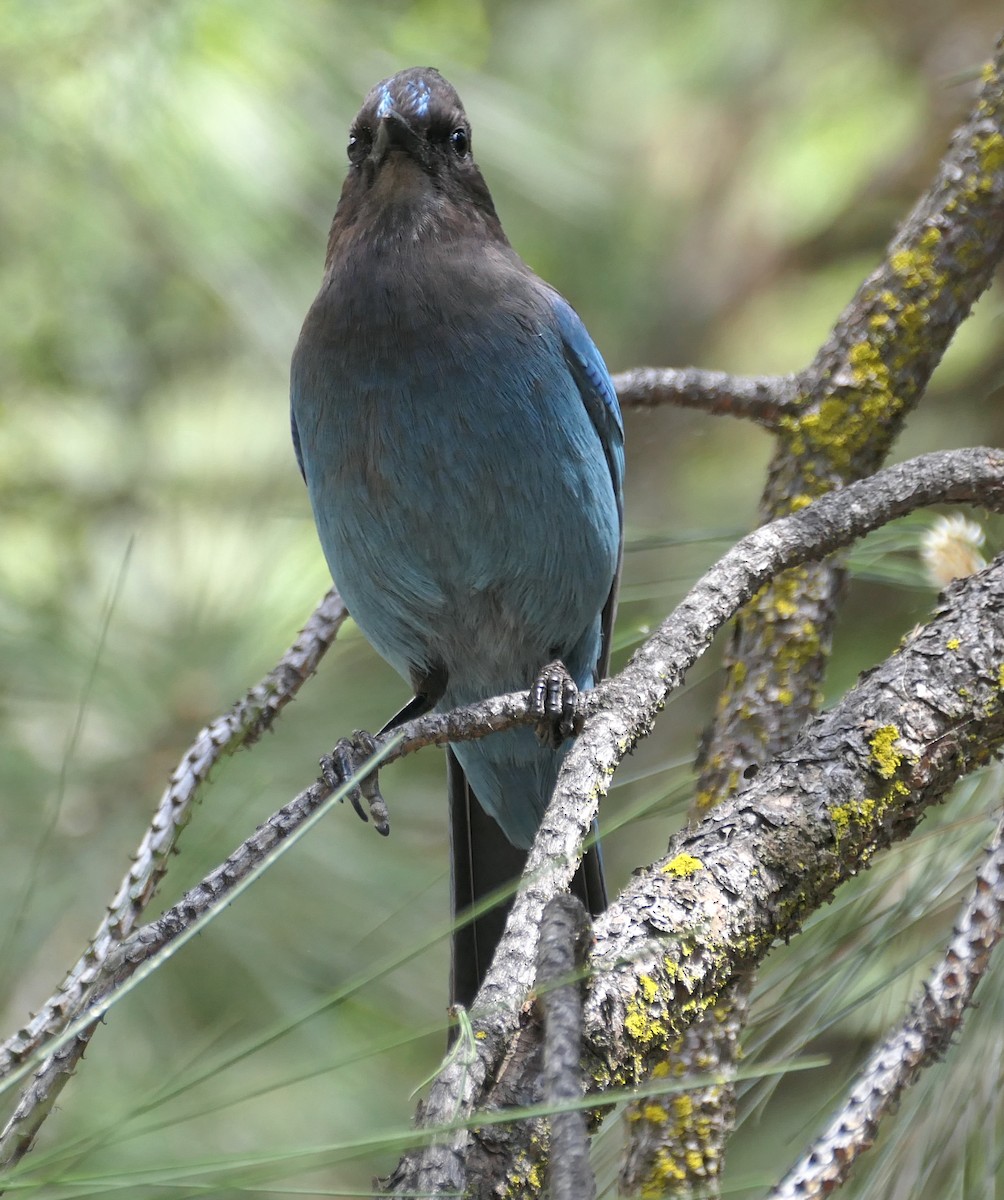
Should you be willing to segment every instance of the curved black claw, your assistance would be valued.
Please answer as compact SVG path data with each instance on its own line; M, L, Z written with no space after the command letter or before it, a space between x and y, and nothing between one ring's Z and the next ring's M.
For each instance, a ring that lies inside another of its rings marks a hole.
M330 755L323 756L320 760L322 777L332 792L356 775L376 748L376 744L372 735L364 731L357 731L350 737L340 739ZM378 773L375 769L358 779L357 785L348 793L348 798L356 812L364 822L372 818L376 831L385 837L389 834L389 812L379 788ZM365 811L362 802L365 798L369 812Z
M580 732L583 721L577 712L578 688L563 662L555 660L543 668L531 689L529 702L531 711L536 718L536 733L542 743L553 748L560 746L564 741Z

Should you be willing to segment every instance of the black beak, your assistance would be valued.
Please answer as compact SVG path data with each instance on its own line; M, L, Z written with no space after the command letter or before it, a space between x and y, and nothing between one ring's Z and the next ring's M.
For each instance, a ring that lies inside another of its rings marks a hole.
M370 157L375 165L380 165L393 149L399 149L414 155L419 140L415 132L405 119L394 111L379 119Z

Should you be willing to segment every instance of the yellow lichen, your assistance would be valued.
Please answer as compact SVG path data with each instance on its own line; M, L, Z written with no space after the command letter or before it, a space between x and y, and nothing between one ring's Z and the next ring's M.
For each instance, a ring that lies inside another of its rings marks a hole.
M879 728L873 735L869 742L871 753L871 758L879 775L886 779L892 779L904 759L902 753L896 749L896 743L899 739L900 735L898 728L891 724Z
M651 1176L642 1184L641 1193L643 1200L658 1200L665 1197L669 1190L668 1184L682 1180L686 1177L686 1172L672 1157L668 1150L664 1147L659 1147L656 1153L656 1159Z
M524 1198L531 1195L539 1195L543 1186L543 1173L539 1164L531 1160L524 1151L520 1151L515 1158L512 1171L506 1180L507 1185L504 1194L507 1196ZM539 1145L537 1138L531 1140Z
M634 1041L643 1042L648 1040L652 1037L649 1027L649 1016L633 998L628 1004L624 1022L625 1031Z
M932 232L936 234L935 243L940 237L936 230L928 230L922 238L917 248L905 248L894 253L890 258L890 266L894 273L900 277L907 288L913 290L931 286L939 287L944 285L946 277L934 269L933 260L930 250L933 243L925 245L925 238Z
M716 805L722 797L717 790L710 788L706 788L698 791L695 796L694 801L694 811L699 814L706 812Z
M850 801L840 805L836 805L829 808L829 815L834 828L835 836L838 843L846 837L854 826L866 826L870 825L878 807L878 802L872 798L859 801Z
M661 868L661 872L680 878L690 877L705 866L700 859L685 853L680 853Z
M946 648L953 651L960 649L961 642L959 638L953 637L946 642Z
M654 1017L637 997L633 997L628 1001L624 1023L625 1032L638 1044L648 1047L655 1043L664 1042L668 1031L666 1025L658 1017Z
M976 139L975 147L979 155L982 169L988 174L992 174L1004 167L1004 136L996 132L985 137Z
M685 1160L692 1175L693 1174L703 1173L705 1168L705 1163L703 1155L698 1151L694 1149L688 1149L685 1154Z

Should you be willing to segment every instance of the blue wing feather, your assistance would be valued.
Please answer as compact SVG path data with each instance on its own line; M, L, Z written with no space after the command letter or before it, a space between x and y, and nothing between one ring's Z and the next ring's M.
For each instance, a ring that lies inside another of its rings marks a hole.
M616 392L603 358L575 310L558 293L553 293L553 307L566 358L589 416L601 440L617 498L619 512L623 521L623 503L622 498L624 462L623 449L624 431L622 417Z

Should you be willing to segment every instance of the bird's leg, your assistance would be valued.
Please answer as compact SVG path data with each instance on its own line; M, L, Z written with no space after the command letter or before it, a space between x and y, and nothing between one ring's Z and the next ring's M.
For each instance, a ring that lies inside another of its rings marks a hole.
M325 782L333 791L355 776L376 749L375 741L372 735L364 731L357 731L350 737L340 739L330 755L323 756L320 761L322 776ZM389 833L389 812L379 789L378 772L374 769L363 776L349 792L348 797L353 807L362 820L367 821L372 817L377 832L386 837ZM364 798L367 804L368 815L361 802Z
M567 739L579 733L583 722L577 711L578 687L562 661L556 659L543 668L531 688L529 701L531 712L536 718L535 730L539 739L543 744L555 749Z
M324 781L333 791L354 776L376 749L374 736L364 731L356 731L351 737L340 739L331 754L323 757L320 761ZM380 734L385 734L430 711L442 696L446 681L445 668L432 668L421 670L414 668L411 673L416 695L382 727ZM371 818L378 833L384 836L389 834L389 811L379 789L378 770L374 768L361 778L348 794L349 801L362 820L367 821ZM370 812L365 811L362 804L364 798Z

